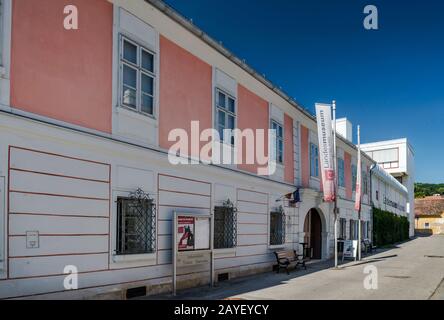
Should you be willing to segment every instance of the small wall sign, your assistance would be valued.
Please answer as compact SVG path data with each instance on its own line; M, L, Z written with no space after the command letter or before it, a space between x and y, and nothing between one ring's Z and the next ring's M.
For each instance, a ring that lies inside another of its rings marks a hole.
M30 249L39 248L39 232L37 231L27 231L26 234L26 248Z

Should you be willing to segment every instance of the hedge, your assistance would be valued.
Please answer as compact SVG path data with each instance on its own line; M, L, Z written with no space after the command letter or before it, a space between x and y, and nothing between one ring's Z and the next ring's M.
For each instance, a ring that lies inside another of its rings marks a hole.
M409 239L409 222L407 217L402 217L394 214L388 211L382 210L377 208L373 208L373 241L376 246L382 246L402 241Z

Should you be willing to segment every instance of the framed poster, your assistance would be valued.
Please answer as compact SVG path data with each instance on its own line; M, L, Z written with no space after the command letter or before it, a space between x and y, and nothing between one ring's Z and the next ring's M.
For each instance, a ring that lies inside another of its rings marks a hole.
M356 240L344 240L343 253L342 260L346 259L344 258L349 258L356 259L357 255L357 251L358 241Z
M197 235L195 239L195 250L209 250L210 248L210 219L206 217L195 217L195 234Z
M176 229L178 244L177 242L178 251L182 251L193 250L195 249L195 218L191 216L178 216L177 219L177 231Z

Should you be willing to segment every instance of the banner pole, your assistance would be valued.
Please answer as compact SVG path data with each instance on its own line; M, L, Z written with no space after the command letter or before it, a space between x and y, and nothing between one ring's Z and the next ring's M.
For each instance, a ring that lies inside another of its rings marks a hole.
M338 266L338 246L337 237L338 239L337 230L338 219L337 210L338 212L337 205L337 161L336 138L336 101L334 100L332 101L333 117L333 152L334 174L335 172L334 179L334 246L335 268L339 267Z

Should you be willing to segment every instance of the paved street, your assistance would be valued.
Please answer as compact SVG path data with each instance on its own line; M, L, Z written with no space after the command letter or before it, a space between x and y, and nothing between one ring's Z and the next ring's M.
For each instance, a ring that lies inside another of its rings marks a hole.
M324 262L309 266L307 271L300 270L291 272L290 275L270 273L234 280L222 283L216 288L203 288L193 289L180 293L176 298L181 299L276 299L280 300L287 299L437 299L444 300L444 235L429 237L421 237L386 250L382 250L376 254L365 258L360 262L350 262L342 265L340 269L331 269L332 261ZM363 272L365 267L370 265L376 266L378 275L378 290L369 290L364 288L364 278L368 275ZM158 296L157 299L172 298L169 296Z

